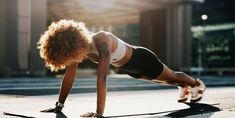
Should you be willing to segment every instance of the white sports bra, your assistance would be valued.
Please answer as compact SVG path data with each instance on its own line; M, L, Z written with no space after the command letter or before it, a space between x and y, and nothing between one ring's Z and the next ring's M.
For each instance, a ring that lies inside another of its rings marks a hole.
M111 58L110 62L111 64L118 61L123 58L126 52L126 49L125 42L120 39L117 39L117 47L111 54ZM99 57L99 54L95 45L94 41L92 39L92 52L98 55Z

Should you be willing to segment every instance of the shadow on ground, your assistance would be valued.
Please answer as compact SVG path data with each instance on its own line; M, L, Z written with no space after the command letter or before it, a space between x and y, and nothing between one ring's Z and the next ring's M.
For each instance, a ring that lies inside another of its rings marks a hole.
M173 112L168 114L168 115L165 116L172 117L185 117L195 115L207 113L212 113L211 116L214 112L219 111L220 111L220 108L213 106L216 105L220 105L218 104L211 104L195 103L184 103L186 104L190 107L189 108L176 111Z
M23 118L37 118L35 117L29 116L17 114L4 112L3 114L9 116ZM56 114L56 118L69 118L62 112L60 113L54 113Z
M157 118L168 117L178 118L190 116L194 115L207 114L207 117L212 115L215 112L221 110L215 106L220 104L218 103L212 104L194 103L184 103L189 106L189 108L176 110L172 110L160 112L151 113L133 114L125 114L123 115L107 116L103 118L110 118L131 117L136 117L147 116L144 118ZM33 118L35 117L21 115L9 113L4 113L5 115L18 117L29 118ZM62 111L61 113L56 113L56 118L67 118L66 113L65 115ZM163 116L162 115L162 114L168 114Z
M15 117L19 118L17 117L22 118L34 118L36 117L28 116L19 114L9 113L5 112L2 114L9 116Z
M67 116L62 112L60 113L56 113L56 118L67 118Z
M219 105L219 103L213 104L194 103L184 103L189 106L189 108L177 110L173 110L160 112L150 113L134 114L119 115L113 116L107 116L104 118L115 118L126 117L130 117L139 116L137 117L148 115L159 115L168 113L167 115L163 116L156 116L144 117L147 118L153 118L170 117L175 117L173 118L177 117L177 118L190 116L195 115L209 113L211 113L211 116L214 112L219 111L221 110L217 107L214 105Z

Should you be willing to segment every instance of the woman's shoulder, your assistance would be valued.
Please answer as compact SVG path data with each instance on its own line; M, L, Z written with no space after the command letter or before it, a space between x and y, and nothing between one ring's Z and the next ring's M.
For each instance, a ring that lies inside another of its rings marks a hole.
M100 31L96 33L93 35L93 40L95 43L96 44L100 42L105 42L109 43L112 42L115 37L114 35L113 37L113 34L109 32L105 31Z
M93 38L98 39L96 38L101 39L106 38L110 36L111 35L113 35L109 32L105 31L100 31L98 32L93 35Z

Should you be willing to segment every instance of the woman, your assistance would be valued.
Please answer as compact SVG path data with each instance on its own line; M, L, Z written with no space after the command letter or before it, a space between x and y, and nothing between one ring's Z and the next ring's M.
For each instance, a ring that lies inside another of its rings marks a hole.
M110 64L120 69L124 72L135 78L138 78L156 82L158 83L178 86L180 89L180 96L177 102L186 102L189 98L191 102L195 102L199 101L202 97L206 87L200 79L196 80L182 72L175 72L170 69L160 61L154 53L146 48L142 47L134 46L128 44L112 34L108 32L101 31L97 33L90 33L82 22L76 22L72 20L62 20L52 23L48 28L48 29L41 37L38 43L38 47L40 51L40 55L44 60L46 65L50 70L55 71L67 68L66 70L61 87L58 101L56 103L56 107L52 109L44 110L44 112L60 112L64 106L65 101L70 91L76 75L76 70L78 66L84 59L88 59L98 64L97 85L97 108L96 113L88 113L81 116L90 117L100 117L104 114L106 95L106 76L109 71Z

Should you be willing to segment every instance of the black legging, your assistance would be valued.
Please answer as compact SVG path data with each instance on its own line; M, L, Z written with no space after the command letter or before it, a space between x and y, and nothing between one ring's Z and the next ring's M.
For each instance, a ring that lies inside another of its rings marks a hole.
M154 53L148 49L143 47L136 47L132 49L134 50L133 51L131 59L126 64L121 67L119 67L123 72L135 78L139 78L143 76L145 76L149 78L154 79L158 77L161 73L164 67L162 63Z

